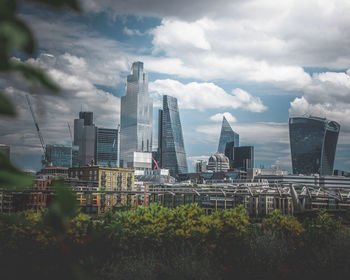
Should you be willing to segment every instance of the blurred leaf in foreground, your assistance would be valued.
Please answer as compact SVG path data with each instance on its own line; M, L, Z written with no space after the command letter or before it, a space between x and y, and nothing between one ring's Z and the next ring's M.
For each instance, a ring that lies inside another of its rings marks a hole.
M21 171L13 165L11 163L9 159L6 155L1 152L0 153L0 188L6 189L9 190L19 190L27 188L32 186L33 182L32 178Z

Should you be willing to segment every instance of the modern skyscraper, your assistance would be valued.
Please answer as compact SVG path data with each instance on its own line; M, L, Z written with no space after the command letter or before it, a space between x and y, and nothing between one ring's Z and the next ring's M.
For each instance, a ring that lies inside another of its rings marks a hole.
M79 119L74 119L74 139L73 144L79 147L79 166L85 166L91 164L91 160L95 160L96 140L96 128L93 122L93 112L79 112Z
M234 157L233 159L232 166L230 167L234 168L247 171L246 170L249 168L254 168L254 147L252 146L242 146L238 147L234 147Z
M338 137L340 129L340 126L337 122L328 120L323 118L308 116L310 117L293 117L289 119L289 129L293 174L303 174L307 175L312 174L329 175L333 175L334 162Z
M186 155L184 145L182 130L178 106L177 99L167 95L163 95L163 110L158 114L161 116L159 127L160 127L159 132L160 133L159 144L161 156L161 167L165 169L169 169L170 175L174 177L178 174L187 173L188 171L187 166Z
M148 93L148 74L144 72L143 66L143 62L133 62L131 74L127 76L126 95L121 98L121 131L120 156L122 167L138 168L135 164L135 157L140 157L140 152L152 153L152 128L153 102ZM152 167L151 156L143 156L137 160L142 160L143 158L148 161L146 165L149 165L148 169ZM139 154L134 155L137 151Z
M239 146L239 134L235 133L232 129L230 125L224 116L223 118L221 131L218 148L218 153L224 154L225 152L225 148L227 143L232 142L234 142L234 146L237 147Z
M55 145L49 144L47 145L46 146L46 158L50 166L55 167L67 167L67 168L71 167L72 163L72 147L63 145L53 144Z
M95 161L96 165L108 167L117 167L118 153L118 129L97 128L96 131L96 154L95 152L96 157Z
M226 143L225 150L225 151L224 155L229 159L230 167L231 168L232 168L234 159L234 147L235 149L234 144L235 142L234 141Z

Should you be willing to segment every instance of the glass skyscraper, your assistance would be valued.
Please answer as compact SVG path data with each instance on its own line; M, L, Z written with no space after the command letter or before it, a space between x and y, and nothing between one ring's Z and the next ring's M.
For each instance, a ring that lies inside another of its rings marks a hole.
M239 134L235 133L232 129L230 125L224 116L223 118L221 131L218 148L218 153L224 154L225 152L226 144L232 142L234 142L234 147L238 147L239 145Z
M54 167L71 167L72 161L72 147L68 146L60 145L54 144L56 145L48 145L50 144L46 145L46 158L49 164Z
M96 154L95 152L96 157L95 164L100 166L113 167L117 167L118 153L118 129L97 128L96 131Z
M159 115L159 149L161 156L161 167L169 170L170 175L174 177L178 174L187 173L188 171L182 131L178 106L177 99L167 95L163 95L163 110L160 110Z
M93 112L79 112L79 119L74 119L74 138L73 145L79 147L78 155L78 166L85 166L91 164L91 160L95 160L95 153L96 145L95 147L96 137L96 127L93 122ZM74 161L74 165L76 165L76 161Z
M120 157L122 165L121 167L134 167L134 152L145 152L152 153L152 128L153 102L148 93L148 74L144 72L143 66L143 62L134 62L131 70L131 74L127 76L126 95L121 98L121 108ZM150 160L149 167L150 169L152 164Z
M321 176L328 175L333 175L334 162L338 137L340 129L340 126L337 122L328 120L324 118L313 117L294 117L289 119L289 128L291 152L293 174L303 174L307 175L312 174L320 174Z

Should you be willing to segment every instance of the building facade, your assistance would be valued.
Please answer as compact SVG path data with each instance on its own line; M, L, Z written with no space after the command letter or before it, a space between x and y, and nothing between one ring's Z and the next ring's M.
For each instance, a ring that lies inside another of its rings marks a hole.
M134 163L134 153L137 152L152 153L152 130L153 102L148 93L148 74L144 72L143 66L143 62L134 62L131 70L131 74L127 76L126 95L121 98L121 108L120 155L121 167L137 168ZM151 170L152 164L151 157L147 167Z
M134 185L134 169L117 168L98 166L85 166L87 167L70 168L68 174L70 179L69 183L77 193L77 199L82 207L89 206L96 208L86 212L93 212L102 213L115 207L124 206L133 206L135 203L135 196L129 193L135 190ZM86 188L91 192L91 197L86 197ZM123 192L129 192L124 194Z
M239 145L239 134L235 133L232 129L230 125L224 116L223 118L222 125L219 142L218 149L218 151L216 152L223 154L225 153L226 144L232 142L234 142L234 147L238 147Z
M63 145L53 144L50 144L46 145L46 158L48 162L49 166L56 167L64 167L68 168L72 166L72 147Z
M161 167L169 170L171 176L175 177L177 174L188 173L186 156L184 144L181 124L180 117L177 100L175 97L164 95L163 98L163 108L162 113L158 114L162 117L159 119L161 130L160 128L161 134L160 141Z
M340 126L337 122L328 120L324 118L313 117L294 117L289 119L289 126L290 142L292 162L293 174L301 174L308 175L312 174L329 175L333 175L334 162Z
M74 119L74 138L73 145L79 147L78 166L85 166L90 164L92 160L95 160L96 142L96 128L93 122L93 112L79 112L79 119Z
M109 167L118 167L118 129L96 128L96 141L95 164L97 165Z
M199 160L198 162L197 160L195 167L196 173L202 173L207 171L207 161Z
M207 169L207 170L215 172L225 172L230 169L229 164L229 160L224 154L218 153L216 153L210 157L208 162Z
M234 147L234 156L231 167L235 169L245 170L246 171L250 168L254 168L254 147L252 146L241 146L239 147Z

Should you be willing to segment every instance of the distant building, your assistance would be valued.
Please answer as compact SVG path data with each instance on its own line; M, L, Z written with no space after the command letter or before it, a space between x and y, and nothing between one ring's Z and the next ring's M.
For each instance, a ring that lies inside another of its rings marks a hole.
M118 129L96 128L96 141L95 164L97 165L109 167L117 167L118 153Z
M207 161L200 160L195 163L196 165L195 164L196 173L202 173L207 171Z
M49 166L56 167L64 167L68 168L71 167L72 163L72 147L63 145L53 144L50 144L46 145L46 158Z
M4 153L9 159L10 157L10 146L4 144L0 144L0 152Z
M224 154L225 152L225 148L227 143L234 142L234 147L238 147L239 145L239 134L235 133L232 129L230 125L224 116L223 118L222 125L219 142L218 149L218 153Z
M252 146L241 146L239 147L234 147L234 158L232 162L232 168L237 169L245 170L245 171L249 168L253 168L254 166L254 147Z
M247 171L247 179L253 179L257 176L284 176L288 175L288 171L284 170L276 169L270 169L252 168L248 168Z
M91 212L95 212L102 213L115 207L128 205L131 206L135 204L134 195L128 194L121 194L122 191L134 191L134 169L114 168L98 166L85 166L87 167L69 168L68 174L70 179L68 182L77 193L77 199L83 208L91 200L95 199L98 203L95 203L91 206L99 209L92 209ZM91 198L86 198L84 191L87 190L92 190ZM98 191L106 191L106 193L93 193L93 190ZM117 193L112 193L114 191Z
M308 175L313 174L328 175L332 175L333 173L334 162L338 137L340 129L340 126L337 122L328 120L324 118L315 117L309 116L311 117L294 117L289 119L289 129L293 174L301 174Z
M74 119L74 139L73 144L79 147L79 153L78 151L79 156L78 158L79 166L85 166L90 164L92 160L95 160L96 140L96 128L93 122L93 112L79 112L79 119Z
M126 91L126 95L121 98L121 108L120 155L121 167L134 168L136 169L141 168L133 161L140 158L140 154L134 156L134 153L147 153L151 156L142 156L143 159L148 158L147 169L151 170L152 164L152 159L151 155L152 151L152 128L153 102L148 93L148 74L144 72L143 63L141 62L134 62L132 65L131 74L127 76ZM144 161L141 166L145 166Z
M159 119L160 125L159 125L161 134L160 139L161 167L169 170L171 176L176 177L178 174L187 173L187 163L180 118L177 100L175 97L164 95L163 98L163 109L158 115L162 117Z
M227 172L225 171L229 170L229 160L225 155L220 153L216 153L210 157L208 162L207 169L209 171L218 172L222 172L220 171Z

